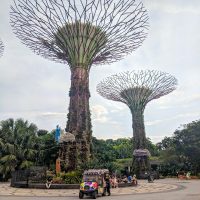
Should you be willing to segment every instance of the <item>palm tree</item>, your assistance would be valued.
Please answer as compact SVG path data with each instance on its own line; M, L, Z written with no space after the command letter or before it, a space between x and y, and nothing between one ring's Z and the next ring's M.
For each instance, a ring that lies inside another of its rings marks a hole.
M12 171L16 170L17 169L21 169L26 168L30 166L34 163L36 159L37 149L35 148L36 144L37 125L33 124L29 124L29 122L22 119L18 119L15 121L12 119L6 119L8 120L1 121L0 124L0 153L1 151L0 158L0 175L1 173L3 175L3 179L7 179Z
M38 137L36 138L37 142L38 155L37 156L36 164L39 165L47 166L49 168L54 165L58 156L59 146L56 141L55 138L55 130L54 130L49 133L48 132L48 131L43 130L39 130L37 133Z

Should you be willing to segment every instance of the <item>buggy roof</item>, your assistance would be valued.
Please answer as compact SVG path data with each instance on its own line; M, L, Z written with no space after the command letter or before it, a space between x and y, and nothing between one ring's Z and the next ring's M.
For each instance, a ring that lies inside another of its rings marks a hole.
M84 171L84 175L102 175L106 173L109 173L109 170L107 169L88 169L90 170L86 170Z

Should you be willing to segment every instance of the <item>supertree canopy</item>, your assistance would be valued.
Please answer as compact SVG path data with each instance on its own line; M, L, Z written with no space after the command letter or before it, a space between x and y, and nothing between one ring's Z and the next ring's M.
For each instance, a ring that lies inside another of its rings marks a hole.
M146 32L148 25L148 18L147 13L142 3L137 4L135 0L128 0L124 1L118 0L15 0L15 6L11 7L11 24L15 33L22 41L26 45L36 53L52 60L64 63L68 63L71 68L84 65L88 68L93 64L99 64L110 63L120 59L140 46L146 37L147 33Z
M0 58L3 54L4 48L4 46L1 40L0 41Z
M140 158L136 161L144 161L143 163L139 162L139 164L134 163L138 165L140 171L146 170L148 163L146 159L150 154L146 148L146 138L144 122L144 111L147 103L162 96L166 95L176 89L177 83L177 79L169 74L167 73L152 70L142 70L138 71L126 72L111 76L105 79L97 85L97 90L100 95L107 99L115 101L119 101L126 104L129 108L131 112L132 116L132 121L134 144L134 153L133 151L134 158Z
M91 123L89 105L89 72L92 64L98 64L111 63L119 60L139 47L147 36L148 20L147 12L142 3L138 3L134 0L43 0L14 0L15 5L11 7L11 24L16 35L22 42L36 53L48 59L63 63L67 63L71 70L71 86L69 94L70 98L69 112L66 131L74 134L77 140L81 140L87 147L82 148L88 152L84 155L80 156L85 163L90 152L89 148L91 141Z

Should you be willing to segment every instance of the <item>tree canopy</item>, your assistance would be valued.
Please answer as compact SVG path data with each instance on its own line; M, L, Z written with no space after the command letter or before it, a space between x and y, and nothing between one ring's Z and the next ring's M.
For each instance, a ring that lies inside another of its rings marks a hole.
M175 174L178 171L191 171L195 174L197 174L200 170L200 120L196 121L194 121L188 124L182 125L181 128L175 131L172 137L165 137L161 142L157 144L157 146L160 151L161 155L161 159L163 159L165 167L166 165L168 169L166 172L167 173Z
M53 133L48 133L48 131L38 130L36 124L30 123L26 120L20 119L15 120L13 119L8 119L0 122L0 179L7 180L10 176L12 171L20 169L24 169L28 168L33 165L41 165L48 166L53 163L55 163L56 155L58 150L55 142Z
M22 119L8 119L0 122L0 180L7 180L10 176L12 171L20 169L25 169L33 166L45 166L51 169L55 169L55 162L58 155L59 146L55 140L55 130L49 132L46 130L41 130L34 124ZM154 145L148 137L147 140L147 145L152 157L162 161L160 173L164 175L175 175L179 171L190 171L197 176L200 171L200 120L198 120L182 126L177 130L174 133L172 137L166 137L160 142ZM120 138L115 140L111 139L104 140L93 137L92 140L92 157L86 165L80 166L82 170L88 168L108 168L109 170L114 172L122 170L126 166L130 166L130 162L132 157L133 142L131 141L135 138Z

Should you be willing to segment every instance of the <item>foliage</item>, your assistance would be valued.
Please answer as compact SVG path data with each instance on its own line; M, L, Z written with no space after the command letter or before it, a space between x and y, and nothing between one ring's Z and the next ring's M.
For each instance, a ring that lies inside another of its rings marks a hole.
M151 157L155 157L154 156L156 157L159 156L159 150L157 146L158 145L153 144L150 138L147 138L146 141L146 147L149 151L151 155Z
M57 154L59 149L59 147L56 142L55 139L54 134L55 136L55 131L52 131L52 132L45 134L41 135L38 137L37 138L38 150L38 154L37 165L47 166L49 169L51 165L54 165L56 160L58 156Z
M55 174L51 171L47 171L47 178L48 180L52 180L52 183L61 184L76 184L81 183L82 179L82 172L80 171L73 171L66 173L62 172L57 174Z
M115 162L116 169L115 170L116 175L127 174L126 170L128 170L128 167L132 165L132 158L128 158L124 159L117 159Z
M0 122L0 175L5 181L9 178L12 171L20 169L26 169L32 166L47 166L48 169L55 170L55 161L58 156L59 146L56 142L54 137L55 133L55 130L49 133L48 131L44 130L38 130L37 126L22 119L8 119ZM79 170L82 171L86 169L95 168L108 168L112 172L119 172L123 171L125 167L130 166L126 164L130 162L132 157L133 147L133 138L120 138L116 140L111 139L105 140L98 139L94 137L92 139L92 150L93 152L91 160L79 166ZM158 155L157 147L148 139L147 141L148 147L152 155ZM70 174L65 175L64 182L68 183L77 182L76 175ZM54 175L54 180L58 182L61 180L57 180Z
M133 138L120 138L115 140L111 139L103 140L96 139L95 137L92 138L93 148L93 156L99 160L101 162L111 162L116 160L117 159L121 159L132 158L133 151L134 147L133 143ZM157 146L153 144L149 138L147 138L146 143L147 143L147 147L149 150L152 156L157 156L159 155L158 148Z
M181 129L175 131L173 136L164 138L161 142L157 144L157 146L159 150L161 155L161 159L163 160L162 173L165 175L169 174L174 175L175 175L177 171L190 171L194 174L197 175L198 172L200 172L200 156L199 158L200 152L200 120L198 120L182 126Z
M61 176L62 178L66 184L74 184L81 183L82 179L82 173L79 171L70 171L72 172L64 173L62 174L61 172Z
M93 146L93 160L86 164L84 167L82 166L83 169L92 168L108 168L111 172L115 173L119 173L124 171L128 166L131 166L132 157L134 146L133 138L120 138L115 140L111 139L103 140L99 140L94 137L92 138ZM147 138L146 143L147 143L147 147L151 153L152 156L156 156L159 154L157 146L153 144L149 138Z
M32 164L32 162L35 162L36 152L37 154L35 137L37 130L37 128L35 124L29 124L28 121L24 121L23 119L17 119L15 122L12 118L7 120L3 121L0 122L0 148L1 152L0 161L0 172L3 176L3 180L9 178L11 172L16 169L20 169Z
M48 131L43 129L41 129L37 131L37 135L40 137L41 136L47 135L48 133Z
M55 142L53 132L48 134L48 131L42 130L38 130L36 125L25 120L21 119L13 120L15 119L8 119L0 122L0 175L4 181L11 177L11 172L15 170L29 168L34 165L38 165L49 166L50 164L55 162L56 154L58 150L57 146Z

